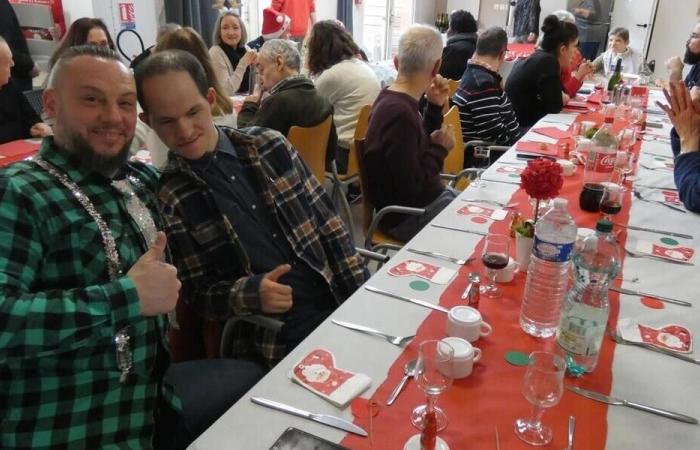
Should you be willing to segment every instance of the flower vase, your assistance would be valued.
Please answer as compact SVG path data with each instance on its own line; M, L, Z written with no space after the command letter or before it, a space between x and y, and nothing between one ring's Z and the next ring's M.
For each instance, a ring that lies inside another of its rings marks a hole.
M540 218L549 210L552 205L552 198L546 199L539 199L539 204L537 199L530 197L529 202L533 209L533 218L536 222Z
M526 272L529 264L533 246L534 241L534 237L527 237L515 232L516 249L515 254L518 265L521 272Z

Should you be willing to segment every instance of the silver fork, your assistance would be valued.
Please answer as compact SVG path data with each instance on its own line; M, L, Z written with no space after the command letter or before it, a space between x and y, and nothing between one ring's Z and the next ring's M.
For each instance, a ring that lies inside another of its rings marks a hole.
M337 325L367 334L383 338L390 343L397 346L403 346L412 340L416 335L402 336L396 336L385 333L372 328L360 325L337 320L335 319L331 319L332 322Z
M638 258L647 258L661 261L674 264L685 265L694 265L689 262L678 261L660 257L653 255L644 253L640 253L632 251L624 247L625 252L629 257Z
M688 212L684 209L680 207L661 201L657 200L653 200L644 198L640 192L636 190L633 191L635 197L640 200L651 203L655 203L660 204L676 211L686 213Z
M688 362L700 365L700 360L691 357L686 355L645 343L633 341L628 340L619 335L616 330L608 330L608 334L616 343L624 345L629 345L641 347L646 349L667 355Z
M413 253L425 256L428 256L449 261L454 263L458 265L464 265L474 260L474 258L461 259L452 257L438 252L419 250L411 248L407 248L407 251Z
M481 199L461 199L462 201L476 203L485 203L495 205L505 209L512 208L518 205L519 204L518 202L506 203L491 200Z

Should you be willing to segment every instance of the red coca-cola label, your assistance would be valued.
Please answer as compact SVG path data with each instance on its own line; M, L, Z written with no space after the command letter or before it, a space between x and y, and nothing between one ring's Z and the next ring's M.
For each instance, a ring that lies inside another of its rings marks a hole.
M589 163L588 166L589 170L601 173L612 173L615 165L616 153L608 153L606 152L592 151L588 158L593 157L592 163Z

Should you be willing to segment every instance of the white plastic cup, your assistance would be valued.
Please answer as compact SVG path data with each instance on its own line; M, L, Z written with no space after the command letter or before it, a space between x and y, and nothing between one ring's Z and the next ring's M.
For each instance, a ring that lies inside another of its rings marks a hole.
M455 337L463 339L469 342L474 342L483 336L487 336L492 333L492 329L491 325L484 321L479 310L469 306L463 306L462 305L451 308L448 314L447 327L447 335L450 337Z

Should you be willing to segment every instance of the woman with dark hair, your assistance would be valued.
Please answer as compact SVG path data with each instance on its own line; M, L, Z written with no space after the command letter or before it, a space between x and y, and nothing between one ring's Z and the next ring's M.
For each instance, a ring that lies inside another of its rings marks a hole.
M233 95L238 92L247 92L252 90L252 86L249 86L249 78L250 66L255 64L256 52L248 48L245 44L247 40L247 34L245 25L238 14L230 11L225 11L218 18L215 24L212 40L214 44L209 50L216 74L228 95Z
M364 105L372 105L380 90L380 84L372 69L357 57L360 53L360 49L347 32L331 19L315 23L311 31L307 45L307 66L311 76L315 78L315 83L318 93L329 101L334 111L333 118L338 137L338 151L335 157L339 172L346 173L348 153L353 140L355 128L360 111ZM334 149L328 149L327 161L332 159Z
M456 80L460 80L465 70L468 61L473 55L476 49L477 35L477 23L472 14L465 10L456 10L451 13L449 27L447 31L447 41L442 53L442 61L439 73L446 78Z
M86 44L91 45L108 46L110 49L115 50L115 45L104 22L100 19L96 18L83 17L76 20L71 24L67 32L54 52L49 61L49 68L51 68L67 48Z
M545 18L542 28L543 35L540 45L531 56L516 63L507 80L505 88L521 126L530 127L548 113L558 113L570 98L563 91L561 80L561 67L569 67L578 45L578 31L576 25L568 22L560 22L555 15L550 15Z
M197 31L190 27L186 27L167 32L160 37L154 49L154 53L169 50L183 50L195 56L204 69L210 87L214 89L216 95L214 103L211 107L213 117L215 124L236 128L237 120L231 100L221 86L214 70L212 62L205 43ZM146 147L150 152L153 165L159 168L163 167L167 160L168 148L158 137L153 130L149 130L146 139Z

